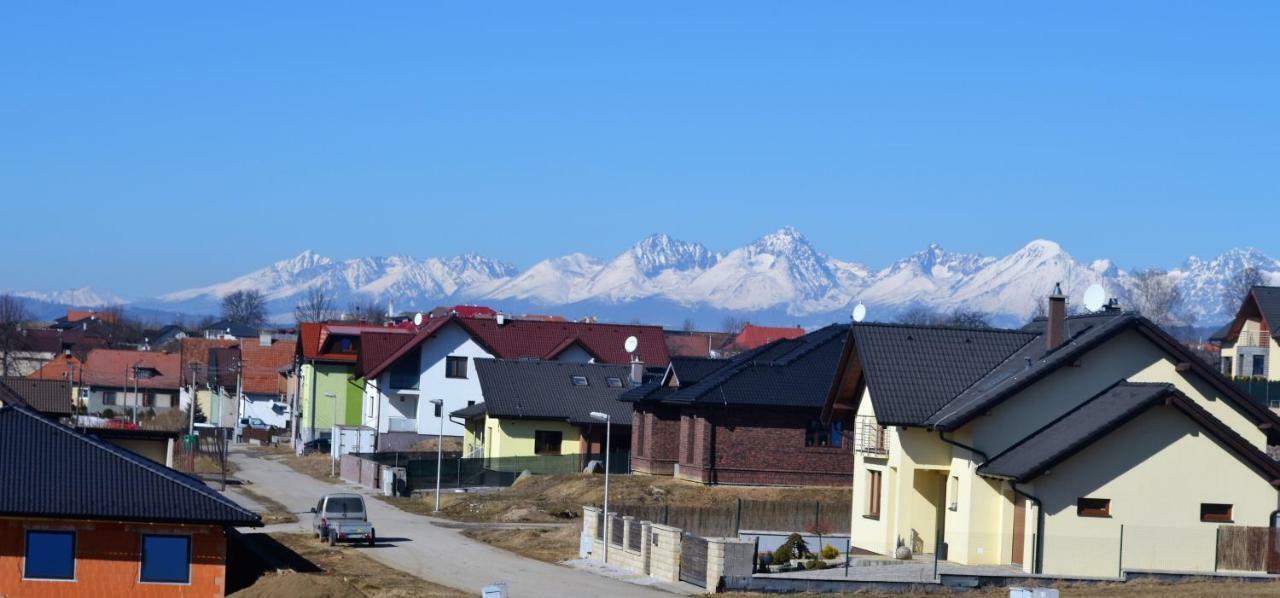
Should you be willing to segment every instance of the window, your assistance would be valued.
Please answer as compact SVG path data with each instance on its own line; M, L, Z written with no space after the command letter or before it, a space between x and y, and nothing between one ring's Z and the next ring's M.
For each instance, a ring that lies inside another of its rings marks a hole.
M151 583L190 583L191 556L190 537L179 535L159 535L143 534L142 539L141 572L139 581Z
M881 497L881 480L882 472L877 470L868 470L868 499L865 517L873 519L879 519L880 515Z
M452 378L463 379L467 378L467 357L453 356L448 356L446 359L446 378Z
M1110 499L1092 498L1077 498L1077 514L1081 517L1110 517L1109 511Z
M843 422L837 421L833 421L828 425L823 425L821 421L814 420L807 425L805 439L805 447L840 447L842 443Z
M1228 523L1233 522L1232 515L1232 504L1205 503L1201 503L1200 508L1200 521L1205 522Z
M561 455L562 432L558 431L545 431L540 430L535 431L534 446L535 455Z
M364 506L363 502L360 498L352 497L330 497L325 506L325 513L344 516L359 515L364 512Z
M356 346L353 338L341 338L337 343L337 351L340 353L352 353L356 352Z
M1251 375L1257 377L1266 377L1266 360L1264 355L1257 354L1252 356L1252 370Z
M1229 377L1233 375L1232 364L1232 357L1224 356L1222 359L1222 373Z
M392 389L408 389L415 390L419 388L421 363L419 349L415 349L403 356L392 365L389 372L389 384Z
M606 377L606 386L613 388L622 388L623 384L622 379L618 377Z
M117 393L114 391L104 391L102 395L102 401L103 405L117 405Z
M30 579L75 580L75 531L47 531L29 530L26 534L26 540L23 578Z
M949 481L948 494L948 509L952 511L957 511L958 507L959 480L959 476L951 476Z
M580 386L584 387L589 385L589 382L586 376L578 375L573 375L571 379L573 386Z

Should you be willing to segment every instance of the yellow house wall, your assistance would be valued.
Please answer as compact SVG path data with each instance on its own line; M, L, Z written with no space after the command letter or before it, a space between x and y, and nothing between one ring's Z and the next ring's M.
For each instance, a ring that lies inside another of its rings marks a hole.
M486 416L485 421L486 434L484 455L491 458L506 457L524 457L535 456L534 447L535 431L558 431L562 433L561 455L580 454L579 432L576 426L562 421L542 420L499 419Z
M895 546L888 522L891 520L894 511L893 486L893 478L897 468L891 468L888 459L855 451L854 456L854 475L852 487L851 541L856 546L882 554L891 554ZM866 517L869 498L868 471L881 471L881 515L878 520ZM875 413L869 390L865 389L859 401L856 416L874 417ZM894 450L894 444L891 438L889 451L892 456ZM861 434L861 429L855 429L855 434Z
M1232 503L1235 525L1267 526L1270 514L1277 506L1277 491L1261 476L1229 452L1174 407L1159 406L1138 417L1066 461L1035 481L1032 492L1043 502L1045 514L1044 574L1115 577L1122 562L1125 569L1158 569L1188 571L1214 571L1216 530L1219 524L1199 522L1200 503ZM1110 498L1110 518L1078 517L1075 510L1078 497ZM1124 525L1123 558L1121 562L1120 526ZM1028 523L1035 522L1029 511Z

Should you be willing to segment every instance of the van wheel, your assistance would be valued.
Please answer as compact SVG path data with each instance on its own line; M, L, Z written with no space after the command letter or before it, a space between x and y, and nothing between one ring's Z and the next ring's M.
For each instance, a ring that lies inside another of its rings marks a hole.
M370 547L374 546L376 541L375 536L375 532L371 530L367 543Z

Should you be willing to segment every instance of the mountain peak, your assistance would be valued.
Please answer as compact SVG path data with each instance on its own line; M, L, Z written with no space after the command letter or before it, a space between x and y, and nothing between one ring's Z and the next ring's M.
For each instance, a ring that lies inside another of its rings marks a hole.
M640 271L649 277L665 270L682 270L705 269L715 264L717 256L701 244L676 240L664 233L657 233L648 236L638 242L631 248L630 253Z
M798 230L791 226L785 226L762 237L751 244L751 248L759 252L767 253L790 254L800 251L814 253L806 237Z

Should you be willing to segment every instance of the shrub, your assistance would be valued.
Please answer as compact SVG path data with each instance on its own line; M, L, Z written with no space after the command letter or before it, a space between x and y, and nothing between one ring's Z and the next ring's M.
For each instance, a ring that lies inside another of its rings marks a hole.
M801 535L797 533L793 533L773 553L774 561L780 564L786 563L793 559L811 558L813 556Z
M811 570L815 570L826 569L828 566L825 561L820 559L815 558L810 560L806 564L806 569Z
M105 408L101 413L101 417L108 419L112 419L116 416L113 410L109 408Z
M765 551L761 551L757 556L758 572L769 572L769 567L774 561L774 556L771 552Z
M839 554L840 554L838 549L832 545L828 544L821 549L821 557L824 559L833 559L838 558Z

